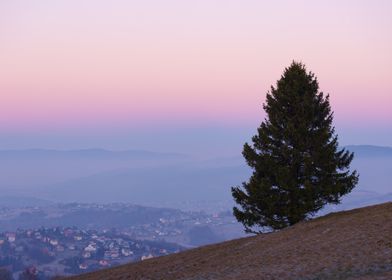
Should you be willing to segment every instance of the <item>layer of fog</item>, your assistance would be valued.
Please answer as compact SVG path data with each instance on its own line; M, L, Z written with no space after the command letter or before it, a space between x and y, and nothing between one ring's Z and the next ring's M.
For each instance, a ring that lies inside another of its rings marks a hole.
M198 210L215 211L229 209L233 206L229 187L240 184L249 178L251 171L240 155L223 158L201 159L179 154L171 154L137 151L112 152L102 150L92 149L75 151L34 150L14 151L0 151L0 190L3 197L24 198L24 204L31 198L59 202L96 202L100 203L123 202L145 205L178 208L186 210ZM327 209L345 209L368 205L391 200L392 186L392 148L368 146L350 146L349 149L355 152L355 158L351 166L360 172L360 182L357 188L343 200L343 204L337 207L331 207Z

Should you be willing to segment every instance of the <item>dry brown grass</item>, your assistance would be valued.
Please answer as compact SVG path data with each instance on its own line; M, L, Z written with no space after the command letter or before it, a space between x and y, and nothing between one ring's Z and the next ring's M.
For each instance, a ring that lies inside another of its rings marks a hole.
M331 214L311 221L300 223L294 226L278 232L235 240L199 248L176 254L121 266L114 268L70 278L70 280L97 280L156 279L201 279L304 279L392 279L392 202L379 205Z

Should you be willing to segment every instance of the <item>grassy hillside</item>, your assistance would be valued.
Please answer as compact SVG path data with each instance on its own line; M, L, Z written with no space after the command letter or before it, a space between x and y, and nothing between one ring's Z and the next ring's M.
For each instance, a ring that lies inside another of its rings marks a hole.
M279 232L239 239L214 245L199 248L176 254L144 261L70 278L74 280L86 280L105 279L109 280L140 279L392 279L392 202L384 204L331 214L308 222L304 222Z

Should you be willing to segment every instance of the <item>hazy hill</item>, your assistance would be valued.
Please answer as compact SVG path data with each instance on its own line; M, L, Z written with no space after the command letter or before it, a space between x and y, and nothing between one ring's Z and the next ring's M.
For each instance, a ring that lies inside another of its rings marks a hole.
M0 160L13 159L33 160L52 159L58 160L69 159L82 159L86 160L91 159L102 159L107 160L112 159L121 160L130 160L141 159L145 160L158 159L176 159L185 158L185 155L177 153L164 153L141 150L112 151L103 149L94 148L90 149L70 150L39 149L11 150L0 150Z
M34 207L47 206L52 204L53 202L33 197L13 196L0 196L0 207L12 207L10 208L18 207L24 207L29 206Z
M353 168L357 169L360 175L358 188L356 189L363 191L373 191L381 194L392 193L392 188L390 183L392 180L392 148L390 147L371 146L367 145L362 145L360 146L347 146L347 148L355 154L352 164Z
M225 206L226 210L231 208L233 202L230 191L231 186L238 184L250 177L251 170L245 163L241 155L212 158L196 158L179 154L142 151L110 151L98 149L77 150L73 151L38 150L0 151L0 189L2 195L13 196L35 197L60 202L94 202L101 203L122 202L162 207L201 210L216 207L218 201ZM391 184L392 178L392 148L364 145L346 147L356 154L352 165L360 174L359 186L343 200L344 204L337 209L346 209L384 202L384 196L392 192ZM189 207L192 202L195 206Z
M163 153L139 150L117 151L113 151L98 149L66 150L31 149L27 150L0 150L0 190L11 195L21 193L25 190L35 189L80 178L119 169L139 167L148 168L152 166L158 166L176 164L187 160L189 158L185 155L173 153ZM34 191L26 195L31 196Z
M239 166L221 166L217 167L205 166L197 166L191 164L180 166L170 166L144 167L114 170L68 181L51 186L47 188L48 198L56 200L69 201L98 202L103 203L117 201L126 202L130 201L137 204L144 204L175 203L179 201L225 200L231 199L230 186L247 178L250 172L246 168Z
M240 239L203 247L172 255L161 257L80 276L69 278L74 280L123 279L392 279L392 203L385 204L331 214L308 222L303 222L279 232Z
M251 173L251 169L246 165L243 158L239 156L235 157L217 158L200 160L192 159L178 163L165 164L162 160L160 165L152 166L134 166L112 170L70 180L47 186L43 195L47 194L46 198L56 200L95 202L105 203L119 201L159 206L178 207L177 201L201 201L205 200L216 201L232 201L230 187L247 179ZM365 146L348 146L347 148L356 154L352 165L360 174L359 186L344 200L343 209L385 202L383 197L392 191L390 184L392 180L392 148L387 147Z
M345 147L346 148L350 151L355 153L356 156L363 157L391 157L392 155L392 147L381 146L367 145L350 145Z
M144 224L159 223L160 219L169 219L173 217L180 217L183 215L189 219L189 214L176 209L147 207L135 205L126 205L120 204L106 205L80 204L72 203L74 204L46 205L38 205L33 209L29 208L25 209L24 208L18 209L6 218L0 216L0 228L2 232L8 230L13 231L19 228L24 229L46 227L71 227L75 226L81 229L91 229L98 230L112 228L121 229ZM0 199L1 204L3 199Z

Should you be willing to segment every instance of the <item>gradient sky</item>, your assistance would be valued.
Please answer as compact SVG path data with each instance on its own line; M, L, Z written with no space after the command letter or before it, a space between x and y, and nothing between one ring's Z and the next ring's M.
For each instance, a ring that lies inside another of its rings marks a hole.
M122 0L0 0L0 149L19 148L53 148L66 149L96 147L115 149L141 149L177 151L195 153L239 153L244 141L249 139L265 116L262 107L266 93L293 59L301 61L318 76L322 91L330 93L336 128L342 144L361 144L392 145L392 1L371 0L365 1L341 1L181 0L146 0L140 1Z

